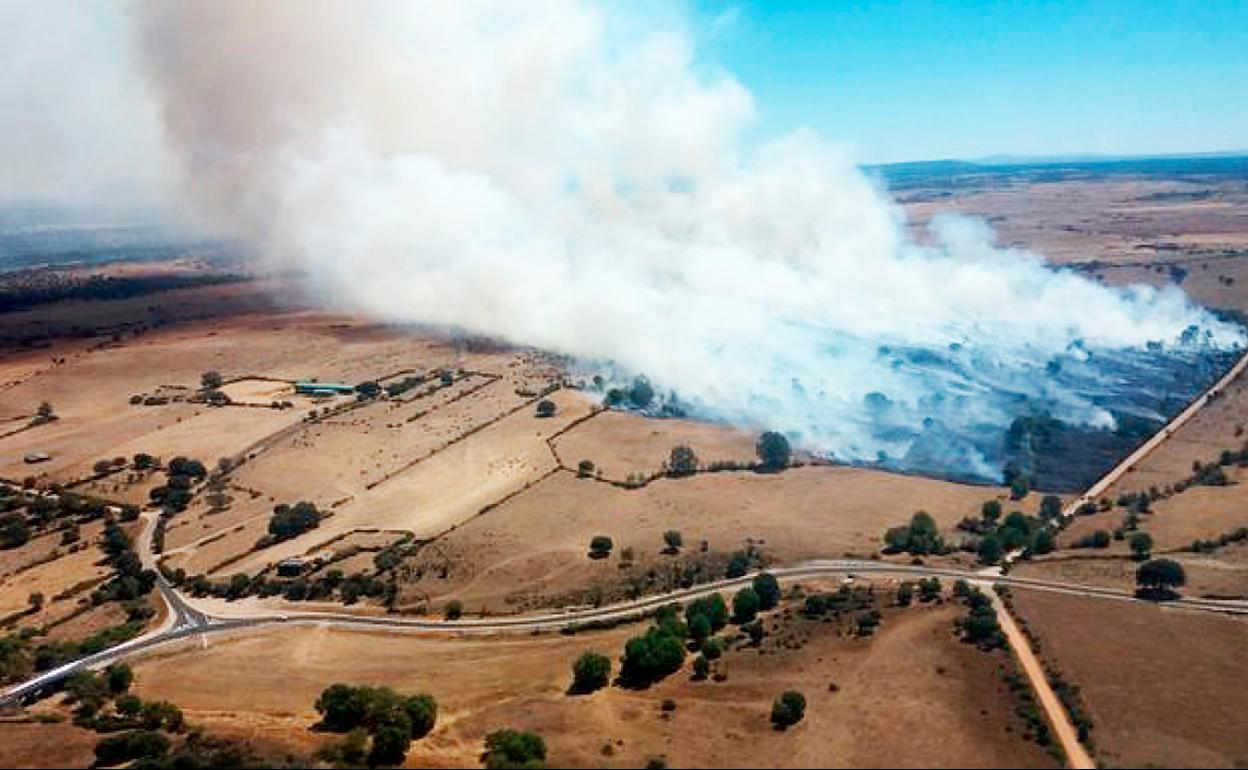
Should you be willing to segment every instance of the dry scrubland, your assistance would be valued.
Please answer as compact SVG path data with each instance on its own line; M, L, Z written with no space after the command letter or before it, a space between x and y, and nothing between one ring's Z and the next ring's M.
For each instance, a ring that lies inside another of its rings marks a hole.
M664 754L671 766L1052 767L1053 759L1019 736L1023 725L1013 713L1016 701L1001 680L1004 653L983 653L954 639L951 627L960 610L945 604L890 613L874 640L850 639L819 623L803 626L794 636L805 640L797 650L765 644L765 655L752 648L725 653L726 682L691 681L688 667L642 692L613 686L590 695L568 696L571 661L584 650L597 650L615 658L625 639L640 629L635 625L587 635L522 638L445 640L303 627L214 641L207 650L184 650L146 659L136 666L140 696L170 699L184 706L191 721L228 735L289 742L305 753L329 736L308 731L317 718L311 707L322 688L332 681L384 684L402 691L428 691L439 700L439 718L434 733L413 745L408 766L473 766L485 734L503 725L540 731L548 740L550 766L635 767ZM785 688L801 689L808 699L806 720L786 732L773 731L767 719L772 699ZM677 707L666 717L659 706L667 698ZM244 705L236 695L241 689L249 693Z
M661 554L664 532L673 528L683 533L683 557L696 558L705 539L711 551L723 555L754 544L775 561L790 563L807 558L857 554L864 557L879 549L882 531L922 507L948 528L977 509L995 490L851 468L816 466L767 475L749 471L702 474L689 478L655 480L641 489L626 489L563 471L460 527L423 549L407 564L414 579L403 585L405 603L458 598L470 609L506 610L518 604L540 604L540 597L562 594L598 582L606 584L625 580L629 575L681 561L681 557ZM588 557L589 540L600 533L611 537L615 545L613 556L595 561ZM621 570L621 550L632 546L637 567ZM610 432L594 431L603 448L611 446ZM582 452L592 458L596 447L581 441ZM592 419L571 434L592 427L598 418Z
M223 510L199 496L167 524L165 566L225 579L236 573L259 574L286 556L324 555L313 580L333 569L374 575L377 550L406 537L411 545L394 571L398 608L436 611L456 599L471 613L589 602L663 584L646 579L695 566L718 575L731 552L750 549L757 564L877 552L883 531L926 509L946 533L1002 490L857 469L812 465L775 474L729 471L627 484L659 475L673 446L690 445L703 464L752 462L757 431L595 410L599 396L564 387L550 395L556 414L536 416L538 395L565 377L557 362L539 354L442 338L279 304L292 287L268 279L101 302L65 302L0 315L0 477L71 485L74 490L141 505L166 475L125 469L96 478L96 461L137 454L246 459L229 477ZM326 737L309 731L316 694L333 681L432 691L443 707L436 730L412 749L410 765L475 765L485 733L506 725L544 733L552 765L637 766L660 754L673 766L1052 766L1052 759L1023 737L1015 697L1001 681L1004 654L979 652L952 637L953 605L890 612L874 640L852 640L820 628L799 629L800 647L729 652L726 682L691 682L687 669L642 692L614 688L581 698L566 695L571 660L586 648L616 656L637 625L567 637L441 639L299 626L191 643L138 664L140 695L172 699L212 732L311 750ZM1017 608L1044 643L1043 654L1083 688L1095 723L1098 758L1109 765L1162 764L1244 766L1242 689L1233 688L1242 621L1019 592ZM984 214L1005 243L1030 247L1105 282L1181 283L1195 299L1217 308L1248 310L1248 195L1242 184L1106 179L908 191L902 198L917 226L940 209ZM48 625L67 618L106 570L97 547L71 553L46 535L0 555L0 615L23 609L33 589L50 596L79 587L21 622ZM1123 479L1111 495L1169 486L1248 438L1248 385L1239 383ZM1197 486L1154 502L1139 524L1166 553L1248 524L1247 471L1228 466L1229 486ZM1136 567L1122 541L1101 552L1067 547L1094 530L1121 527L1126 513L1117 508L1078 520L1060 538L1057 554L1017 567L1017 573L1128 588ZM0 723L0 764L84 765L97 736L66 725ZM1175 555L1187 568L1190 594L1248 596L1248 543ZM417 374L428 383L397 397L356 406L351 395L319 401L292 394L294 380L392 383ZM275 504L311 500L327 515L316 530L256 551ZM119 623L122 611L112 602L51 627L48 639L70 642ZM772 731L765 716L774 695L790 685L807 694L807 719L784 734ZM184 401L207 369L222 372L233 406L215 408ZM345 609L327 600L294 604L275 597L220 605ZM613 538L611 556L591 560L586 549L595 534ZM26 428L41 401L51 401L59 420ZM661 554L665 530L682 532L680 554ZM170 397L162 406L132 405L133 395ZM1035 495L1004 510L1036 511ZM27 465L25 453L51 454L50 462ZM582 459L595 464L591 479L577 477ZM83 527L83 543L98 539L99 524ZM667 697L678 705L666 718L658 705ZM379 612L374 599L349 611Z
M1095 722L1093 734L1099 759L1110 766L1203 767L1242 767L1248 764L1248 730L1244 730L1248 703L1248 690L1241 685L1243 644L1248 635L1248 623L1243 619L1149 605L1102 602L1020 590L1014 592L1017 611L1041 640L1043 657L1055 663L1067 679L1078 684Z

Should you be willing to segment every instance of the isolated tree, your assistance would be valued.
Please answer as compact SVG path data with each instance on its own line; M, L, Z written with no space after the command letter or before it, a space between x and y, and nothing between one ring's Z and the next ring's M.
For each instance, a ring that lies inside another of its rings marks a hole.
M756 451L764 470L775 471L786 468L790 462L791 450L789 441L783 434L773 431L768 431L761 435L756 445Z
M984 502L981 507L981 517L985 523L991 526L995 526L996 522L1000 519L1003 509L1000 501L994 499Z
M37 416L40 420L45 421L51 420L55 415L54 409L51 403L47 401L42 401L37 408Z
M759 600L759 609L763 611L772 609L778 605L781 595L781 590L778 581L772 574L764 572L757 575L752 581L752 586Z
M1147 560L1151 554L1153 546L1153 540L1151 536L1145 532L1138 531L1131 534L1128 542L1134 558L1139 561Z
M609 536L603 535L597 535L592 537L589 546L590 558L601 559L608 557L613 548L613 541Z
M578 477L583 478L594 476L595 471L595 464L591 461L587 459L580 461L578 465Z
M611 662L608 657L594 652L585 652L573 663L573 691L579 693L589 693L605 687L609 682L611 671Z
M1136 578L1138 586L1143 593L1157 595L1166 595L1172 593L1174 589L1185 584L1186 576L1182 565L1172 559L1160 558L1147 561L1138 568Z
M28 605L31 611L36 612L42 609L45 601L45 597L43 593L39 592L32 592L28 598Z
M536 405L536 416L540 418L548 418L554 416L556 412L556 406L554 402L548 399L543 399Z
M678 530L668 530L663 533L663 538L665 545L665 552L670 553L675 553L679 551L683 544L683 538L682 533Z
M680 445L672 448L667 466L667 473L671 476L687 476L696 473L698 466L698 459L692 448L686 445Z
M787 690L777 697L773 703L771 714L771 721L776 728L782 730L801 721L804 716L806 705L806 700L800 692L793 690Z
M222 375L218 372L214 370L202 372L200 381L202 390L207 391L218 390L224 383Z

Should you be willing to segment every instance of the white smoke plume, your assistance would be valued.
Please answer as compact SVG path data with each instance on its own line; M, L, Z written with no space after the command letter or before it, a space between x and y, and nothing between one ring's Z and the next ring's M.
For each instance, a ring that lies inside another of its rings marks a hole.
M582 1L341 3L301 2L140 3L134 11L141 62L161 100L168 138L182 158L185 176L204 208L267 255L308 268L328 301L386 319L442 325L540 347L644 375L702 415L788 431L805 447L856 461L901 456L933 420L1006 426L1016 414L1018 393L1071 422L1106 426L1114 420L1097 398L1045 374L1065 361L1193 339L1217 349L1240 344L1240 333L1191 305L1177 289L1111 289L1047 266L1033 254L996 248L983 225L955 218L936 222L931 246L907 239L902 211L835 146L806 130L752 146L742 141L756 108L742 84L703 60L681 20L664 9L632 14ZM993 474L989 461L970 453L971 469ZM941 364L929 367L913 351L929 351Z

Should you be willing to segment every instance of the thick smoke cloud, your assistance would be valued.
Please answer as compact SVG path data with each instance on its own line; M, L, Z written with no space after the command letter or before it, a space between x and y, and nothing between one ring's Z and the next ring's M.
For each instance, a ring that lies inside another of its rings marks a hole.
M1079 424L1112 425L1114 417L1089 388L1095 373L1070 382L1054 373L1157 342L1171 350L1238 345L1239 333L1190 305L1177 290L1113 289L1044 266L1033 254L996 248L983 225L955 218L936 222L927 246L906 239L902 212L837 147L806 130L748 147L741 141L755 108L743 85L704 62L678 19L635 16L572 0L541 2L409 2L367 5L330 2L140 3L135 14L142 64L160 98L167 132L198 201L223 225L255 242L264 254L307 268L328 301L394 321L443 325L550 349L630 373L642 373L700 415L789 431L808 448L859 461L902 456L935 425L1007 426L1026 404ZM994 475L993 460L970 446L954 461L973 471Z

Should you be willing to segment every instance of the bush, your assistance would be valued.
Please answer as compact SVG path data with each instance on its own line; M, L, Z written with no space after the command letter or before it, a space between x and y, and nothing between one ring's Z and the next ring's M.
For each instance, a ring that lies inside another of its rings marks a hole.
M542 736L532 732L504 729L488 734L485 739L485 750L482 760L486 768L494 769L511 768L543 768L546 757L546 747Z
M104 766L115 765L134 760L159 757L167 753L171 745L169 739L160 733L152 730L134 730L109 736L98 742L95 748L96 763Z
M672 448L667 465L667 475L676 477L693 475L698 469L698 459L691 447L683 445Z
M598 559L602 559L609 556L613 548L613 541L609 536L603 535L597 535L592 537L589 546L589 553L591 558Z
M776 728L782 730L799 722L803 719L806 705L806 700L800 692L793 690L788 690L781 694L773 703L771 714L771 721Z
M609 682L611 670L611 661L606 656L592 652L585 652L573 663L573 691L579 693L589 693L605 687Z
M1153 546L1153 540L1150 535L1144 532L1133 532L1128 540L1134 559L1141 561L1147 560L1151 554Z
M445 606L444 615L445 619L451 621L459 620L462 616L463 610L463 606L461 602L457 600L452 600Z
M552 400L544 399L539 401L536 407L536 416L540 418L548 418L554 416L556 412L556 406Z

